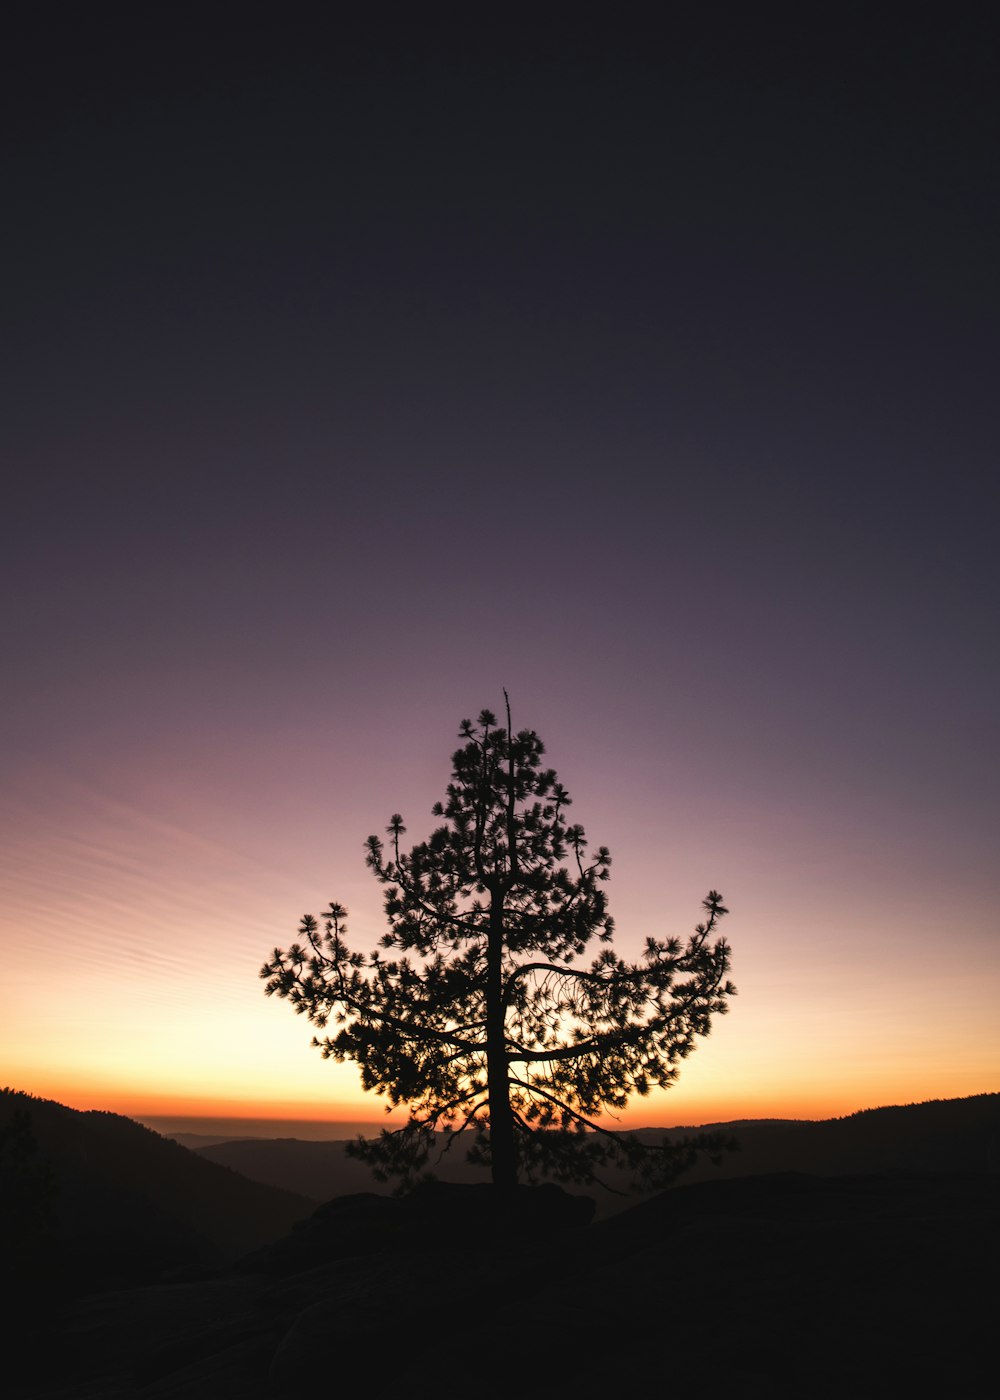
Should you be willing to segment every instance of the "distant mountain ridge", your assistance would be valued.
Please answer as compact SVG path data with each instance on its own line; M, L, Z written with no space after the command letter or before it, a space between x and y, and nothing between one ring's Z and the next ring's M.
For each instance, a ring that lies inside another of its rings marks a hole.
M378 1118L327 1120L292 1118L273 1118L170 1116L143 1114L136 1116L137 1120L161 1135L187 1144L189 1139L200 1139L202 1145L223 1140L283 1137L322 1141L353 1138L360 1134L370 1136L389 1126L400 1126L400 1115L393 1121L384 1115Z
M732 1135L740 1145L716 1165L704 1158L680 1178L682 1184L776 1172L806 1172L822 1176L907 1171L936 1172L1000 1172L1000 1093L858 1111L846 1117L826 1120L753 1120L687 1128L634 1130L644 1141L684 1138L704 1131ZM382 1190L365 1166L346 1155L346 1140L312 1141L290 1138L228 1140L196 1149L197 1155L235 1170L252 1179L321 1200L356 1191ZM470 1167L458 1155L430 1165L442 1180L459 1182L484 1181L483 1170ZM616 1199L597 1189L603 1215ZM609 1183L620 1191L628 1185L624 1177L615 1177Z
M683 1176L684 1183L788 1170L823 1175L898 1172L1000 1172L1000 1092L962 1098L865 1109L847 1116L823 1120L768 1120L712 1125L711 1131L732 1133L740 1145L737 1151L726 1155L717 1167L702 1161ZM655 1140L662 1132L650 1128L639 1133L646 1140ZM682 1136L696 1130L675 1128L668 1136Z

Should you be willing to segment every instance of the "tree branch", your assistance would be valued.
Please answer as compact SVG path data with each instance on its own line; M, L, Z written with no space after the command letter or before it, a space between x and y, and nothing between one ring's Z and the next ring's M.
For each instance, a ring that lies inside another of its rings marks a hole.
M599 1053L609 1046L637 1043L648 1034L654 1033L668 1022L665 1016L655 1020L641 1023L624 1031L613 1030L579 1043L547 1051L530 1051L518 1046L515 1053L508 1053L508 1062L541 1063L575 1059L587 1054Z

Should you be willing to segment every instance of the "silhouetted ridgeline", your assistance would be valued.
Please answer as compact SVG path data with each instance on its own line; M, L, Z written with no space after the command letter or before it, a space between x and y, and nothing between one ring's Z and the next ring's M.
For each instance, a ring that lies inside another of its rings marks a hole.
M917 1172L1000 1172L1000 1092L953 1099L864 1110L846 1117L817 1121L773 1121L712 1125L711 1130L731 1133L739 1143L739 1151L724 1156L717 1167L702 1161L683 1176L684 1183L780 1171L795 1171L829 1175L906 1171ZM641 1137L655 1139L656 1130L643 1130ZM677 1129L678 1136L694 1130Z
M30 1199L38 1217L31 1227L47 1256L44 1266L52 1281L91 1288L155 1278L170 1266L223 1263L282 1235L316 1203L254 1182L202 1158L125 1117L105 1112L81 1112L10 1089L0 1090L0 1134L5 1134L2 1158L7 1212L21 1212L13 1197Z
M310 1141L293 1138L235 1140L195 1149L198 1157L239 1172L253 1181L296 1192L319 1202L347 1193L368 1191L389 1192L393 1187L377 1183L368 1165L346 1156L347 1139L327 1141ZM483 1170L469 1167L459 1158L450 1171L438 1170L439 1175L450 1180L483 1181Z
M359 1120L338 1119L334 1122L311 1119L236 1118L184 1119L144 1114L139 1121L164 1136L172 1139L193 1150L211 1146L225 1141L252 1140L279 1136L310 1141L328 1141L334 1138L345 1139L376 1133L391 1124L386 1118ZM401 1121L397 1114L396 1125Z
M766 1173L794 1171L831 1175L896 1171L989 1172L1000 1170L1000 1093L960 1099L867 1110L845 1118L813 1122L767 1120L711 1125L704 1129L736 1138L740 1150L725 1154L717 1165L705 1158L682 1176L681 1184ZM199 1156L234 1169L251 1179L321 1200L349 1192L377 1189L366 1166L345 1156L345 1142L275 1139L228 1141L197 1149ZM431 1166L440 1179L459 1182L483 1180L483 1171L468 1167L456 1150ZM645 1128L637 1134L648 1141L694 1135L703 1129L686 1128L668 1131ZM632 1202L594 1189L602 1215ZM622 1190L627 1181L608 1173L609 1184Z

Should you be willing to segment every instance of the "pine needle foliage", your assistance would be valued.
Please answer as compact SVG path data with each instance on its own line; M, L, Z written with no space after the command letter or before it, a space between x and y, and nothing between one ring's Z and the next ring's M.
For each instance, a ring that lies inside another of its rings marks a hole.
M367 865L383 887L388 929L378 949L367 956L348 947L345 907L332 902L320 919L304 916L296 943L274 952L261 970L267 993L285 997L323 1033L312 1041L325 1057L358 1062L364 1087L410 1109L407 1125L351 1147L382 1178L412 1179L443 1141L445 1151L464 1134L468 1160L488 1167L501 1188L545 1176L567 1182L598 1183L607 1167L626 1168L637 1185L668 1184L699 1150L721 1148L718 1138L648 1144L595 1120L624 1107L631 1095L671 1086L684 1059L736 991L728 979L730 951L717 926L727 911L715 890L703 900L704 918L687 940L648 938L639 961L622 960L611 947L614 929L605 891L611 859L605 846L590 852L583 827L568 821L569 793L543 761L544 748L535 731L512 732L508 701L506 729L489 709L462 723L445 800L431 810L441 822L427 840L405 849L403 817L392 816L385 841L373 835L366 842Z

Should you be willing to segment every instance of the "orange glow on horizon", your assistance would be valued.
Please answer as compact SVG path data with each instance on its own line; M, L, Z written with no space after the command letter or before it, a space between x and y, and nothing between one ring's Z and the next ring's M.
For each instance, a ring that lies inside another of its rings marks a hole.
M75 1083L44 1077L8 1086L80 1111L107 1111L138 1120L191 1120L189 1131L216 1131L212 1125L251 1121L266 1135L283 1136L286 1125L336 1126L341 1123L370 1124L373 1131L400 1126L406 1115L402 1108L386 1115L381 1101L370 1096L334 1101L255 1099L222 1094L202 1095L115 1090L111 1085ZM608 1127L628 1130L643 1127L687 1127L754 1119L822 1120L846 1116L867 1109L997 1092L996 1081L984 1078L980 1083L954 1082L944 1074L906 1086L886 1080L872 1083L865 1092L827 1090L822 1093L795 1092L719 1093L696 1096L675 1092L634 1099L622 1114L600 1120Z

